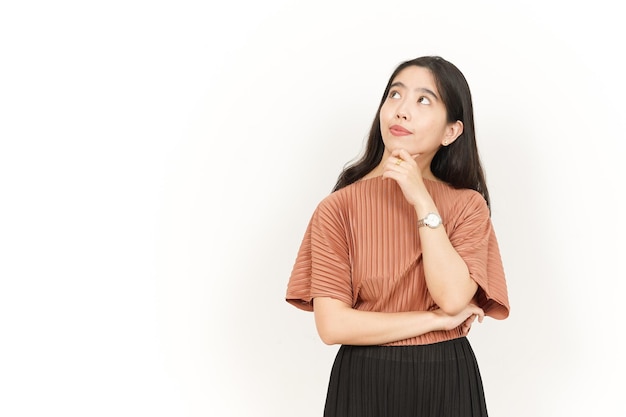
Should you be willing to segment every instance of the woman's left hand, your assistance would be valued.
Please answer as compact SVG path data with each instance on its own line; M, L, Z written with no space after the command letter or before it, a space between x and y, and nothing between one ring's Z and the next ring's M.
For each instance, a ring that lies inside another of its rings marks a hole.
M464 336L467 336L471 328L472 323L474 322L477 317L477 315L472 315L466 319L462 324L461 327L461 331ZM482 322L483 317L480 317L478 321Z
M400 186L405 198L411 205L416 206L419 202L421 196L429 196L423 181L421 169L416 159L419 155L412 155L402 148L398 150L394 150L384 163L382 177L394 179Z

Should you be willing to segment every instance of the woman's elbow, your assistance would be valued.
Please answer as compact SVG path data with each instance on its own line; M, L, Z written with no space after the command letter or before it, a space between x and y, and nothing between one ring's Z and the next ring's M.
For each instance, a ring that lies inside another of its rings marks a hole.
M335 338L331 336L320 333L318 333L322 342L325 344L330 346L333 345L341 344L342 343Z
M433 298L439 308L448 315L453 316L462 312L472 301L478 289L478 285L472 280L470 280L467 286L463 288L448 289L439 293L436 298L433 293Z
M318 334L324 344L331 345L341 344L345 342L345 315L347 311L351 310L350 306L346 305L339 301L329 298L314 299L314 311L315 323Z
M342 343L337 330L332 328L332 326L329 326L323 323L316 323L316 327L317 329L318 335L324 344L329 345L334 345Z
M467 304L463 305L457 303L453 303L448 302L444 303L438 304L438 306L442 312L449 316L454 316L460 313L461 313Z
M454 316L461 313L467 306L471 302L471 298L461 297L443 297L437 304L440 310L444 312L445 314L450 316Z

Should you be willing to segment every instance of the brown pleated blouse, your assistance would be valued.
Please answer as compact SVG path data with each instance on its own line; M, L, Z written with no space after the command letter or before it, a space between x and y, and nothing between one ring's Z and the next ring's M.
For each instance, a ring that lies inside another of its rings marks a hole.
M314 297L331 297L342 301L359 310L388 312L425 311L437 308L426 287L415 209L406 200L398 184L394 180L376 177L359 181L330 194L317 206L308 225L287 286L286 301L301 309L312 311ZM471 276L480 285L474 301L484 310L486 315L498 319L505 319L509 313L508 292L498 244L485 200L477 191L465 189L456 189L443 182L423 180L437 207L450 241L467 265ZM388 344L405 345L426 344L457 338L462 335L460 328L449 331L438 331Z

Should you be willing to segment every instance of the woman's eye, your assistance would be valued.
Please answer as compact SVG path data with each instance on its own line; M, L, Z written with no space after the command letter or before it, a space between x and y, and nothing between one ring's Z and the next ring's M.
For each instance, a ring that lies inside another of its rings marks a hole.
M392 99L400 98L400 94L396 91L393 91L389 93L389 98L394 98Z
M418 99L418 103L425 104L430 104L430 102L429 98L423 96Z

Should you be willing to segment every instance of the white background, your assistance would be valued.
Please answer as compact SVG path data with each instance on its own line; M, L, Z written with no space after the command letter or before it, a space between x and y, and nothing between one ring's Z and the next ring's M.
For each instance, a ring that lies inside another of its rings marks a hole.
M284 0L228 2L127 0L102 2L2 2L0 17L0 416L320 416L336 346L324 346L315 333L313 317L284 302L286 285L304 229L317 203L329 193L343 165L359 154L387 79L399 62L422 55L437 54L455 63L466 75L474 96L478 139L493 202L493 217L507 274L512 309L510 319L474 325L470 336L482 370L490 416L626 416L622 381L626 367L622 348L624 273L624 106L623 21L616 2L538 1L320 1L300 4Z

